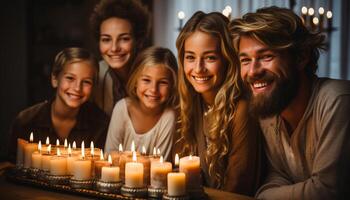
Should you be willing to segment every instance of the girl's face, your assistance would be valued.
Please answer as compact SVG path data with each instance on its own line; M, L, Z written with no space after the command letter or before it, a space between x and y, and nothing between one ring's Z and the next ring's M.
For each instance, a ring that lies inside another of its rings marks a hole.
M133 48L134 44L134 39L132 33L132 27L129 21L121 18L112 17L103 21L100 27L100 32L99 47L102 58L107 62L109 66L115 70L120 70L124 68L127 64L132 55Z
M69 63L64 66L62 70L57 77L52 74L52 87L57 88L56 97L56 102L60 105L70 108L75 109L80 107L84 103L88 100L92 92L93 82L96 71L89 61L79 61L77 62Z
M161 64L156 64L156 65L144 67L137 81L136 88L136 93L142 107L149 109L158 109L165 104L169 97L172 81L172 76L171 72L168 68Z
M184 72L187 79L191 84L196 92L200 93L205 100L215 98L216 95L224 79L224 70L223 61L220 50L219 40L211 35L200 31L196 31L185 40L184 49Z

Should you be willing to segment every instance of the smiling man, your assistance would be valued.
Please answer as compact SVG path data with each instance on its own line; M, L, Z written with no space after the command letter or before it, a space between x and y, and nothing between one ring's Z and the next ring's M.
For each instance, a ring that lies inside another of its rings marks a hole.
M311 33L304 25L301 19L289 9L275 7L261 8L255 13L248 13L241 18L233 20L230 24L230 28L233 38L233 42L239 56L241 68L241 77L244 83L245 91L250 98L250 110L253 115L259 117L261 127L265 136L266 150L270 164L270 171L265 183L259 190L256 195L258 199L335 199L337 194L336 187L336 167L343 143L349 137L345 136L350 132L350 121L347 115L350 111L350 82L325 78L318 78L315 74L320 51L324 44L324 36L317 33Z

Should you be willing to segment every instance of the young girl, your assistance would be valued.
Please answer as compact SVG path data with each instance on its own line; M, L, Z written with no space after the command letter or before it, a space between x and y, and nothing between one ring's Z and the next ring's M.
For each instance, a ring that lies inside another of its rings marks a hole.
M11 130L12 134L10 155L13 161L16 150L17 138L22 138L28 140L30 132L33 132L35 141L46 141L46 137L50 137L50 141L62 140L66 139L71 142L76 141L79 145L83 140L87 142L94 141L96 147L100 147L104 144L108 126L109 120L106 114L96 106L88 101L97 77L98 69L98 63L94 56L87 50L80 48L67 48L57 54L52 68L51 77L51 81L52 87L56 89L55 97L51 100L40 103L26 109L19 113L15 120Z
M199 155L203 174L204 185L221 189L228 191L252 196L259 183L261 166L262 142L257 121L249 117L248 112L247 102L241 92L239 74L239 63L232 45L231 38L227 26L229 21L223 14L214 12L206 14L200 11L192 16L181 31L177 39L176 44L178 50L179 66L180 123L180 131L184 145L180 145L179 151L186 147L187 153Z
M119 144L123 144L124 149L130 149L133 140L139 152L144 145L148 154L152 152L154 147L159 148L162 154L166 160L170 160L172 143L175 126L175 114L174 109L177 99L176 75L177 69L176 59L170 50L158 47L150 47L140 54L135 61L135 67L137 66L128 83L127 87L129 97L120 100L115 106L112 115L105 146L105 152L118 149Z

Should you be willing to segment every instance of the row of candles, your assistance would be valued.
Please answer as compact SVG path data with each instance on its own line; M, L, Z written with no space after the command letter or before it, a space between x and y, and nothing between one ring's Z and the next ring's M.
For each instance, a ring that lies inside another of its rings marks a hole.
M127 188L142 188L148 186L154 188L166 188L168 196L181 196L186 195L186 190L194 189L201 187L200 180L200 164L199 157L195 156L189 156L179 159L178 155L175 156L175 172L173 169L172 163L164 161L162 156L159 155L161 151L154 149L152 157L144 154L146 153L139 153L135 151L134 142L130 151L123 151L122 146L119 144L119 150L110 152L106 161L102 150L94 147L93 142L90 143L90 148L86 148L83 140L80 149L76 147L75 141L72 149L65 139L64 146L59 145L58 139L55 146L51 146L48 137L45 145L42 145L40 140L38 143L33 143L33 133L31 133L29 142L22 139L18 139L17 145L17 166L25 168L39 169L45 171L50 175L59 176L65 176L70 175L73 180L99 180L105 182L123 182ZM99 156L95 156L95 152L99 152ZM56 153L53 153L54 148Z
M332 26L332 21L333 13L330 11L324 11L326 10L322 7L319 7L318 10L318 17L314 14L316 13L314 8L310 7L310 8L303 6L301 9L301 15L304 22L306 26L311 27L312 30L316 31L322 31L324 30L331 31L333 27ZM327 19L325 23L325 18Z

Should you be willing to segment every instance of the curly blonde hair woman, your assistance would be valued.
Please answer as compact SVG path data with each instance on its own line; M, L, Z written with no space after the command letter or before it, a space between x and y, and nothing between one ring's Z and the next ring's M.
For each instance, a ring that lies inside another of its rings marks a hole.
M257 122L248 116L248 108L241 91L241 84L238 59L231 42L231 37L227 27L229 20L220 13L214 12L206 14L198 10L189 20L181 31L176 42L178 53L179 72L178 77L179 83L180 106L179 133L181 137L175 145L175 149L185 154L195 154L200 156L204 185L246 195L253 195L259 182L261 165L261 137Z

